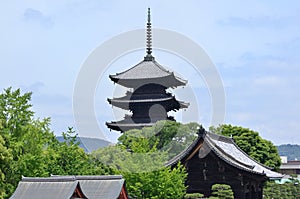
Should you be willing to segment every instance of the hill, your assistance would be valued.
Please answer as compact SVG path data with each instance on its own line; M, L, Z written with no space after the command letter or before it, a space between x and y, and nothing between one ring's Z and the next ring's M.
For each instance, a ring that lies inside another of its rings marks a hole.
M279 153L280 156L287 156L288 158L288 160L300 160L300 145L284 144L285 145L281 145L277 146Z
M105 140L97 138L81 137L77 137L77 142L79 142L79 147L83 148L85 152L90 153L93 151L99 149L97 148L102 148L107 146L113 143L111 143ZM63 142L64 140L65 139L61 136L58 136L56 137L59 142Z

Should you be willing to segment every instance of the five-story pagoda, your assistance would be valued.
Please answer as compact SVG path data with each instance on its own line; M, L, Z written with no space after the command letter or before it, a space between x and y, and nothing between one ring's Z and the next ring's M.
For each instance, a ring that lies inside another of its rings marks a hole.
M175 119L167 114L170 111L176 111L182 108L187 108L190 104L175 100L175 96L165 90L168 89L186 85L187 81L175 76L174 73L167 70L156 61L152 54L152 42L150 14L150 8L148 8L147 35L147 42L146 55L141 62L124 72L109 76L112 81L118 84L131 89L131 91L127 91L125 97L108 99L108 102L112 105L132 112L132 115L126 115L123 120L115 122L107 122L106 125L111 129L122 132L132 129L138 129L147 126L151 126L156 122L160 120L173 120Z

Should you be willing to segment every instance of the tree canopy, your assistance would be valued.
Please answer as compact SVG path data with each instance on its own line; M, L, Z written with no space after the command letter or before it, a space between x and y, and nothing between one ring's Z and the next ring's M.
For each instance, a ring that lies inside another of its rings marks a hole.
M147 145L146 149L149 148L156 148L157 150L167 152L169 159L181 152L193 142L197 137L197 133L200 125L194 122L183 124L173 121L159 121L151 127L145 127L141 129L136 129L130 130L124 133L120 136L118 140L120 144L131 150L135 151L135 145L139 145L143 144L147 139Z
M267 182L265 185L263 193L265 199L284 199L299 198L300 194L300 182L299 180L294 178L290 178L290 182L287 182L283 184L278 184L274 182Z
M234 199L234 194L230 186L225 184L214 184L212 187L212 193L210 197L208 198L211 199Z
M235 126L225 124L217 127L211 127L209 131L225 136L232 137L236 144L246 153L257 161L276 170L278 170L280 166L281 162L276 146L270 141L264 139L259 136L259 133L243 127Z
M184 149L195 136L197 128L197 124L191 124L183 125L176 122L166 121L161 121L151 127L147 127L140 130L131 130L123 133L119 138L119 143L114 146L110 146L106 148L100 149L92 153L93 157L101 162L106 164L113 169L115 173L122 174L126 180L126 185L129 195L134 198L182 198L185 194L186 189L185 182L187 174L183 165L178 164L175 168L165 167L165 162L172 156L179 150ZM182 140L181 144L175 145L172 144L175 139ZM185 130L187 138L183 139ZM174 146L177 148L174 150Z
M3 137L0 134L0 198L4 198L6 194L6 189L7 179L5 175L7 172L8 167L9 169L9 164L12 159L12 157L11 150L6 147L5 144ZM0 127L1 129L1 125Z
M31 93L21 93L20 89L14 90L8 87L0 96L0 198L7 198L12 194L21 178L21 176L36 177L45 177L51 174L58 175L104 174L108 172L100 163L96 168L92 163L93 161L82 149L78 147L78 144L72 141L76 136L71 128L67 131L64 135L68 141L62 143L58 142L54 134L50 129L50 118L38 119L34 119L34 112L31 110L32 106L30 103L31 97Z

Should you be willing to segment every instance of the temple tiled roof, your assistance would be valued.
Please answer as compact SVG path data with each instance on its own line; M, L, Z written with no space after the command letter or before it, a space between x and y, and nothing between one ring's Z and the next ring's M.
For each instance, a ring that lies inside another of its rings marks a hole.
M282 178L282 175L259 163L253 159L240 149L235 143L232 138L225 137L223 136L208 132L204 132L185 150L166 163L167 166L174 165L179 161L184 160L191 154L198 154L200 158L201 156L205 157L209 152L213 152L221 159L230 165L236 168L252 173L258 174L265 175L269 178Z
M41 198L45 199L49 198L54 199L64 199L71 198L76 186L80 186L81 190L88 199L97 199L99 198L114 199L118 198L122 190L124 183L124 179L119 175L109 175L105 176L53 176L46 178L33 178L23 177L21 182L19 182L18 188L12 196L11 199L20 199L18 198L27 199L36 199Z
M182 86L186 85L187 81L180 78L174 75L174 73L167 70L157 62L154 59L149 61L145 60L144 60L131 68L121 73L118 73L114 75L110 75L111 80L117 83L126 87L138 87L138 86L152 83L159 84L166 87L173 87Z
M41 198L46 199L70 199L74 193L76 189L79 184L74 178L62 179L37 178L23 178L21 182L20 181L16 190L12 196L11 195L10 199L37 199Z
M83 191L87 197L89 199L97 199L102 198L113 199L118 198L122 189L125 180L119 175L110 175L106 176L76 176L76 178L79 182Z

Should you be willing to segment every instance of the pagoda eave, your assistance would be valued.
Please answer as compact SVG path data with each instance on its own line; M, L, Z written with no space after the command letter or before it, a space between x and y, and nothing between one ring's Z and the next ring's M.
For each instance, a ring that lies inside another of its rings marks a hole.
M174 117L170 116L166 118L139 118L131 119L129 115L126 115L124 119L120 121L118 121L106 122L107 127L113 130L123 132L127 131L131 129L140 129L144 127L150 127L152 126L158 121L164 120L175 121Z
M178 102L173 95L171 97L152 99L147 99L133 100L113 99L107 99L109 103L113 106L123 109L128 110L134 110L134 107L139 106L145 106L150 107L154 105L155 104L159 104L165 107L166 111L171 111L171 110L175 111L184 108L188 108L189 104L190 103Z
M113 130L124 132L129 130L132 129L140 129L144 127L150 127L154 125L154 123L124 123L124 124L117 122L106 122L107 127Z
M188 108L190 104L191 103L187 103L180 101L179 100L180 107L181 109Z
M113 104L112 105L120 103L121 104L127 103L125 104L134 103L149 103L156 102L154 103L167 101L172 100L175 98L172 96L170 97L162 98L150 99L152 98L148 99L135 99L137 100L129 99L108 99L109 103Z
M150 78L144 78L126 79L122 79L115 77L118 75L111 75L109 76L112 81L118 84L128 88L138 88L145 85L150 84L155 84L160 85L166 88L170 88L168 87L175 88L181 86L185 86L187 83L188 82L173 75L175 74L170 74L172 75L162 77Z

